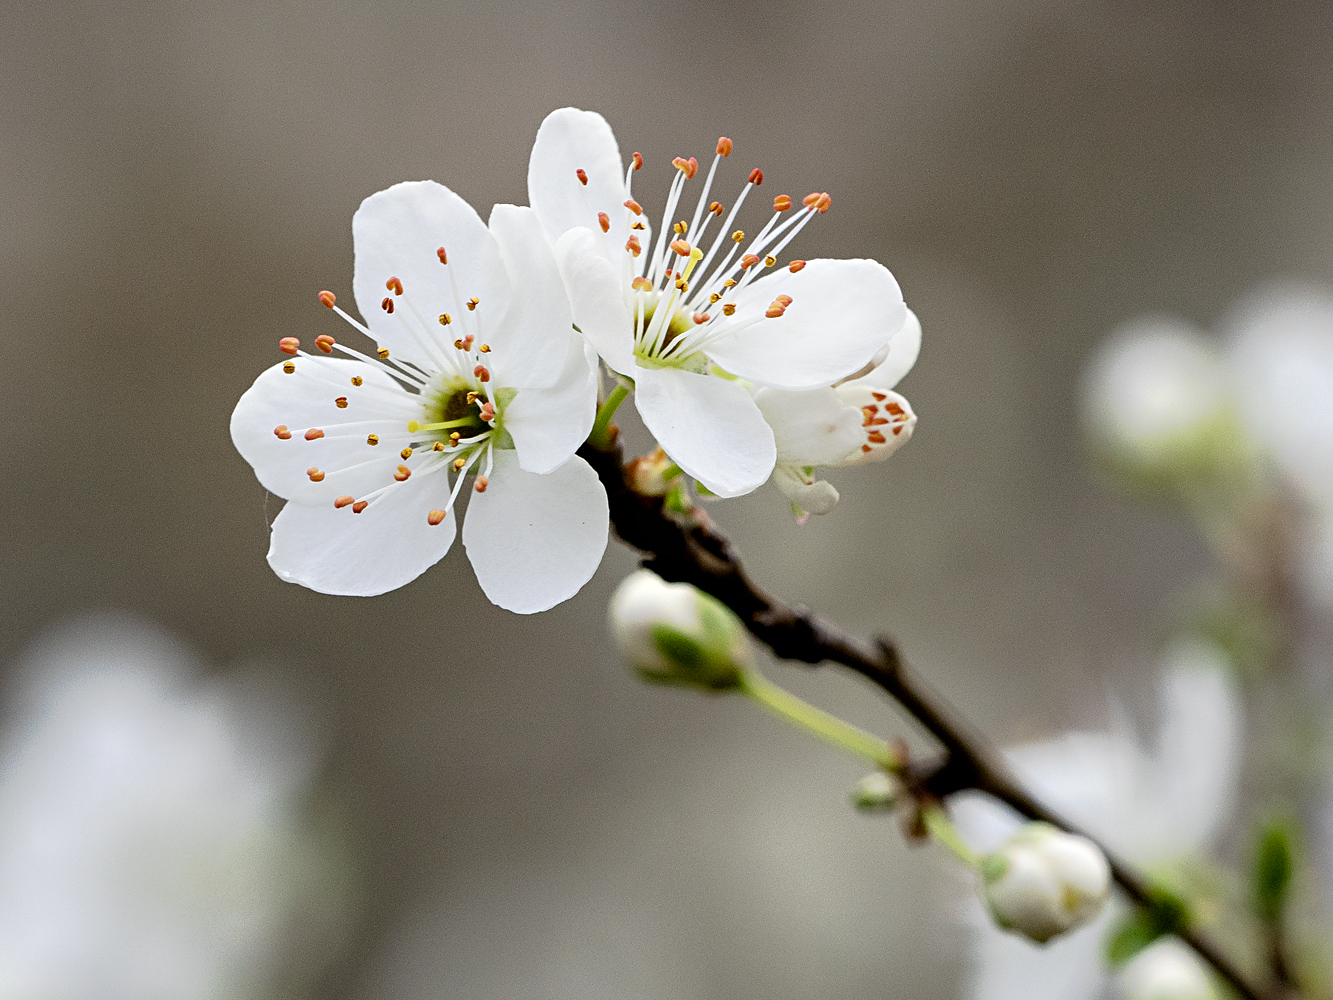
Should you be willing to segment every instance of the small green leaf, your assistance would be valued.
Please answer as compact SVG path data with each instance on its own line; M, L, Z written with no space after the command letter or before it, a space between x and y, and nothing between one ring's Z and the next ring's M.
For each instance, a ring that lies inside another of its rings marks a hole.
M1290 892L1295 866L1295 851L1296 831L1292 822L1284 818L1272 817L1260 823L1254 857L1253 880L1254 901L1257 915L1267 924L1279 923Z

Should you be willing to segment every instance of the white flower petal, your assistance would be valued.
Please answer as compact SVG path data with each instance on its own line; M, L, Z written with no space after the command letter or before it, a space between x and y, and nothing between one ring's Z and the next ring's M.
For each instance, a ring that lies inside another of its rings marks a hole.
M496 384L506 387L551 386L561 377L569 349L573 320L561 275L535 212L531 208L500 204L493 207L488 224L517 294L511 300L508 311L486 337L492 352L487 362Z
M551 243L555 243L566 231L578 227L588 228L600 253L609 261L619 260L627 229L625 170L614 134L601 114L565 107L549 114L540 127L531 152L528 173L529 203L537 213ZM609 234L601 232L597 213L606 213L612 224ZM577 176L580 169L587 178L586 186Z
M294 359L296 373L287 375L279 364L263 372L239 400L231 417L231 435L236 448L251 465L264 488L282 497L304 503L321 503L341 494L358 494L388 481L399 457L393 444L367 446L366 435L375 431L382 437L405 431L407 421L420 416L420 403L378 368L358 361L303 357ZM303 432L312 427L325 430L325 437L306 441ZM315 483L306 474L311 466L325 471L325 480ZM284 440L274 434L280 424L289 428L290 437ZM339 409L334 400L340 396L348 398L348 407ZM363 378L361 387L351 385L353 375ZM355 428L339 429L338 425L355 423Z
M501 607L524 615L544 611L574 596L596 571L607 544L609 517L606 493L593 469L577 455L549 474L537 475L522 470L513 451L497 451L487 492L471 496L462 537L479 582L490 601Z
M826 480L816 479L808 480L800 467L778 464L774 470L772 481L785 496L806 514L822 515L830 512L839 501L840 495L836 488Z
M642 419L659 444L684 471L720 497L735 497L752 491L768 479L776 459L774 436L750 395L740 384L715 376L692 373L676 369L635 368L635 400Z
M913 367L919 355L922 336L922 328L919 319L911 309L906 309L906 316L903 326L892 338L884 351L884 355L870 372L854 381L879 390L893 389L897 384Z
M597 357L591 346L571 330L567 335L568 352L558 380L548 388L520 390L504 411L503 426L513 439L521 468L535 474L549 473L567 460L587 438L595 418L597 403Z
M568 230L555 244L554 252L572 310L575 324L611 368L623 374L629 374L633 368L633 318L626 304L622 279L613 264L602 255L591 232L582 227Z
M445 473L420 474L394 487L386 496L357 515L350 506L335 510L331 502L314 506L288 502L273 523L268 563L281 578L322 593L350 596L374 596L400 587L413 580L446 554L455 536L453 512L439 525L428 524L428 512L447 503L449 486Z
M485 342L509 306L510 287L496 242L474 209L451 190L433 181L404 182L366 198L352 218L355 255L354 292L361 315L381 346L388 348L393 356L434 369L440 366L431 359L441 356L438 345L470 332ZM405 294L401 298L385 287L391 276L401 279ZM449 313L454 321L447 334L438 323L438 316ZM475 312L467 311L466 301L474 296L480 301ZM439 247L446 248L448 265L442 265L436 253ZM387 313L381 306L384 298L393 301L394 313Z
M807 466L832 464L857 452L864 440L863 415L859 408L844 401L834 389L825 387L811 390L795 390L760 388L754 395L754 400L773 432L778 462Z
M904 324L906 313L899 285L888 270L872 259L829 260L812 260L796 274L783 268L760 279L740 291L735 298L736 314L725 321L729 333L720 333L706 351L725 370L754 381L795 389L827 386L862 369ZM780 317L766 318L765 312L780 293L793 299Z
M872 423L861 425L860 432L864 435L861 446L835 464L842 466L862 465L884 461L911 439L917 419L907 399L894 391L873 389L864 379L840 384L833 390L844 403L853 407L863 415L869 410ZM879 432L878 439L870 436L875 431Z

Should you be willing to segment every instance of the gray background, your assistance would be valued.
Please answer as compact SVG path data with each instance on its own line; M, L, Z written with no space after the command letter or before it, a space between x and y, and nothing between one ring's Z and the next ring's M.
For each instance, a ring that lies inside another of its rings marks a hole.
M1118 501L1087 470L1075 419L1079 366L1105 332L1130 314L1163 308L1206 324L1256 281L1278 275L1333 280L1333 8L1326 4L961 2L790 4L593 2L516 4L8 3L0 11L0 298L6 379L0 401L4 523L0 663L11 664L42 629L78 610L130 610L170 627L218 666L256 658L307 694L328 750L325 789L340 804L363 874L359 925L316 992L325 997L931 997L952 995L960 981L959 891L947 860L905 847L894 826L850 815L843 796L860 769L741 704L643 688L621 670L603 634L606 597L634 560L617 546L579 597L539 618L517 618L484 602L460 546L415 584L374 601L328 598L279 582L265 566L266 523L277 511L228 441L229 410L286 336L328 331L315 291L351 292L350 216L363 197L400 179L437 178L479 206L524 199L527 150L544 114L567 103L598 110L649 163L635 192L659 212L671 155L707 155L719 133L736 140L725 201L753 163L775 193L830 190L835 204L799 241L800 256L874 256L894 270L926 328L921 362L901 387L921 415L917 438L888 464L833 476L845 499L832 515L797 528L771 489L713 508L762 582L862 630L892 629L919 668L999 740L1098 721L1107 689L1146 705L1162 602L1205 558L1184 524ZM907 728L857 681L774 666L772 674L884 733Z

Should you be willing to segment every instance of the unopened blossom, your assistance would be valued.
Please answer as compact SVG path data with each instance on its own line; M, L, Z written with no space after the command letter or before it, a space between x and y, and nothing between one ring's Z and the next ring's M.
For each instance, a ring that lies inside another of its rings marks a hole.
M232 439L266 489L289 500L273 524L268 562L282 578L328 594L370 596L403 586L444 556L455 537L455 504L467 482L473 486L462 537L482 589L496 605L524 614L544 610L574 595L593 574L605 549L609 524L606 494L591 467L573 454L592 426L596 402L596 356L572 328L568 303L547 242L531 209L497 204L487 226L467 203L443 185L427 181L400 184L367 198L354 216L355 295L364 325L338 307L332 292L320 292L321 302L378 345L369 355L322 334L308 352L292 337L279 343L288 358L259 376L232 413Z
M1170 648L1164 658L1160 695L1161 721L1154 739L1147 746L1116 707L1117 725L1103 732L1069 732L1053 739L1016 748L1006 755L1015 774L1043 801L1137 865L1156 865L1183 857L1211 843L1223 829L1233 807L1238 787L1242 723L1238 690L1225 654L1210 645L1186 641ZM1113 923L1127 911L1113 902L1098 919L1039 948L996 928L989 916L978 913L974 922L972 975L967 994L973 1000L1099 1000L1107 995L1114 977L1104 964L1104 941ZM982 797L963 797L952 804L957 825L977 851L991 851L1021 826L1019 819L1002 807Z
M816 468L859 465L885 460L909 440L917 419L907 400L892 389L914 364L920 349L921 327L916 315L909 309L903 326L873 360L869 370L832 386L800 391L766 387L756 389L753 397L774 434L777 456L772 482L790 499L793 511L802 522L808 514L827 514L839 500L838 492L829 481L816 478Z
M780 195L773 200L773 216L752 236L733 225L742 206L763 181L762 171L754 169L731 206L710 199L719 165L733 152L731 139L720 138L693 209L681 209L687 184L700 172L696 159L677 156L656 242L645 210L632 193L632 179L644 160L636 152L627 170L610 126L597 114L566 107L550 114L540 128L530 158L528 181L530 201L555 249L577 324L611 369L634 380L636 404L645 424L669 456L689 475L721 497L748 493L768 479L778 458L773 434L748 390L754 384L800 390L827 387L862 370L903 324L906 311L897 281L875 260L802 260L785 257L786 248L807 223L832 205L829 194L815 191L803 199Z
M1216 1000L1218 995L1212 984L1209 972L1195 953L1174 937L1166 937L1152 944L1127 963L1120 978L1120 995L1123 1000Z
M985 899L998 925L1042 943L1088 922L1100 913L1110 888L1110 868L1101 850L1087 838L1067 833L1045 823L1029 823L997 851L983 859L981 866Z

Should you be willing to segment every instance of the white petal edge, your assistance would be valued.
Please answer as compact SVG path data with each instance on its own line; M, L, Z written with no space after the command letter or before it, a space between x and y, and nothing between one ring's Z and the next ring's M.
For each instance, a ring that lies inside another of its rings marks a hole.
M613 131L601 114L570 107L551 112L540 126L531 152L528 171L529 203L538 215L549 240L553 244L566 232L575 227L597 228L595 241L600 253L609 260L614 260L618 242L623 244L626 228L626 211L625 169ZM606 213L612 224L610 233L601 233L598 221L598 212ZM588 181L583 185L578 176L580 169Z
M778 462L806 466L825 465L840 461L856 452L864 440L862 411L842 399L836 390L826 387L812 390L793 390L761 388L754 393L755 402L773 432Z
M455 536L453 511L440 525L430 525L427 519L430 509L445 506L450 486L444 472L416 476L396 486L380 501L356 515L350 506L335 510L331 502L314 506L288 502L273 523L268 562L280 578L322 593L345 596L373 596L394 590L412 581L446 554Z
M735 333L718 331L718 339L710 344L706 352L724 369L743 378L784 388L803 389L827 386L863 369L903 326L907 312L898 284L891 273L876 261L864 259L834 260L811 260L797 273L783 269L757 280L735 295L736 314L725 322ZM780 293L792 297L782 316L767 318L764 313Z
M504 427L513 439L521 468L528 472L542 474L550 472L566 461L586 439L594 422L597 404L597 355L585 341L571 330L567 335L567 356L558 381L548 388L520 390L504 411Z
M721 497L735 497L751 492L768 479L777 458L773 434L748 392L740 384L715 376L670 369L635 368L635 402L645 424L664 450L687 474Z
M886 390L893 389L898 383L913 367L918 359L922 337L922 329L919 317L908 307L903 326L891 339L885 349L885 356L865 375L843 384L864 384L875 389Z
M522 470L513 451L497 452L487 492L470 497L462 538L482 589L495 605L520 614L532 614L550 609L575 595L597 570L608 541L609 510L605 491L593 469L577 455L549 474L539 476Z
M457 337L458 324L445 333L437 318L448 312L456 323L465 318L466 329L485 341L507 310L511 294L509 281L494 238L474 209L451 189L432 181L403 182L365 198L352 219L355 262L353 289L360 313L378 343L396 356L432 370L440 368L441 344ZM400 278L407 302L385 286L390 277ZM467 312L465 302L474 296L480 301L475 311ZM436 251L444 246L449 265L442 265ZM386 298L395 304L391 314L381 307Z
M565 233L555 244L554 252L569 300L575 323L582 334L612 369L623 374L630 374L633 368L634 318L626 304L624 285L614 266L598 250L592 233L585 228L576 228Z

